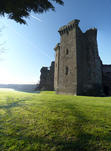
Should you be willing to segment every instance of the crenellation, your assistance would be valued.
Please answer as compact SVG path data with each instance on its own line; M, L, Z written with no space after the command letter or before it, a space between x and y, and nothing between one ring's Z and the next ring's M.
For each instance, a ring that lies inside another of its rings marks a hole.
M60 35L62 35L70 31L71 29L72 31L74 27L78 26L78 25L80 21L81 20L74 20L70 22L69 21L68 25L65 25L59 28L58 33L59 31Z

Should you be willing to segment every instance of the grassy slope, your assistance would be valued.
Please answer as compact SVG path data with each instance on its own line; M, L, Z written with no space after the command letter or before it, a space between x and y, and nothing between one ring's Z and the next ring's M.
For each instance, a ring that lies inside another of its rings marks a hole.
M52 92L48 92L37 94L14 92L0 92L0 151L60 151L110 151L111 149L111 98L109 97L105 98L87 97L67 96L57 95Z

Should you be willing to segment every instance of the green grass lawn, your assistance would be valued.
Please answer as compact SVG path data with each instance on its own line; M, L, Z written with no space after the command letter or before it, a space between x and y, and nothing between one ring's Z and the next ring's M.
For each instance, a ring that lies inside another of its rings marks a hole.
M32 93L26 93L10 91L0 91L0 151L111 151L111 97L102 98L96 97L69 96L59 95L54 94L54 92L41 92L40 94Z

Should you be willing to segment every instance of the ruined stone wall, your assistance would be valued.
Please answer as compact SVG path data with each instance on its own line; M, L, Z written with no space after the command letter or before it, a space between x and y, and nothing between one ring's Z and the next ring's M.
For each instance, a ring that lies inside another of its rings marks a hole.
M52 91L54 90L54 62L52 62L50 68L46 67L42 67L41 69L40 82L40 83L37 89L39 90L43 90Z

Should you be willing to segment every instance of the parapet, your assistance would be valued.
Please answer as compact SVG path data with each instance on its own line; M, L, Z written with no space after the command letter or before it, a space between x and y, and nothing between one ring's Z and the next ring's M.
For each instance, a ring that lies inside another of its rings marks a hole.
M97 28L90 28L92 29L88 29L85 33L85 35L90 36L97 36Z
M80 21L81 20L74 19L76 20L73 20L66 25L61 27L61 29L60 27L58 32L61 34L59 35L61 35L65 33L67 33L75 27L78 26L78 25Z
M104 65L102 66L103 72L105 72L108 73L106 72L111 73L111 65Z

